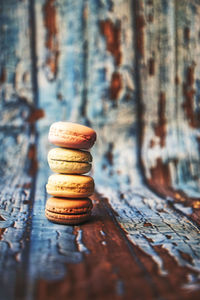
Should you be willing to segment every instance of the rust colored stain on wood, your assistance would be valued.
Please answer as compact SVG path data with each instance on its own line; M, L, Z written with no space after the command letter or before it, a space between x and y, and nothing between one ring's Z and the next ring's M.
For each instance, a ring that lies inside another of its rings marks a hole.
M116 22L116 24L113 24L112 21L107 19L108 20L102 21L100 21L100 29L101 33L105 36L107 49L113 56L115 60L115 63L117 66L120 65L121 61L121 56L122 58L120 47L120 40L121 30L121 26L120 22Z
M187 261L192 265L193 265L193 262L191 256L189 254L185 253L180 250L179 251L179 252L182 258Z
M156 165L150 169L151 177L148 181L150 185L159 195L164 196L168 196L174 198L176 202L180 203L184 203L191 204L191 198L187 197L185 193L181 191L172 189L171 176L170 171L168 163L164 163L161 158L157 158Z
M186 27L184 29L184 40L187 44L189 42L190 36L190 28Z
M199 295L199 291L195 290L193 291L191 290L186 292L184 288L183 290L184 283L185 285L188 281L188 275L191 274L196 274L198 277L198 273L194 271L189 268L181 266L179 266L172 256L171 257L166 249L164 249L161 245L152 246L155 250L163 260L165 270L168 272L167 278L165 277L167 284L165 284L165 288L167 288L164 293L164 296L166 299L198 299ZM173 297L171 298L170 295L171 297L173 293ZM168 289L167 287L168 284Z
M152 279L156 285L158 292L163 298L168 299L182 299L198 299L199 295L199 291L189 291L186 293L182 286L188 281L188 274L195 273L188 268L179 266L177 263L162 246L158 245L159 246L153 246L156 252L163 261L164 265L164 269L168 272L167 276L161 276L161 275L155 262L150 259L149 255L145 254L140 248L134 247L136 254L140 259L140 260L146 268L148 273L150 274Z
M80 299L103 299L107 300L114 299L156 299L157 295L151 284L146 278L145 269L140 267L140 264L137 263L138 259L132 251L135 247L128 241L125 234L116 223L112 209L106 200L96 195L92 197L94 202L93 217L91 221L79 227L83 232L83 242L89 251L89 254L85 254L84 261L78 264L67 264L67 276L61 281L52 283L41 279L38 284L37 300L52 300L56 298L73 300ZM141 286L145 286L145 289L141 289Z
M188 275L191 274L197 276L197 272L186 267L179 266L172 256L160 245L152 245L152 246L163 262L164 268L168 273L164 276L161 275L157 265L150 256L143 252L139 247L135 246L128 241L124 232L117 224L114 213L106 199L96 195L92 197L94 202L93 217L90 222L75 228L75 233L82 229L82 241L90 252L84 255L84 261L78 264L67 264L67 274L64 279L56 282L47 281L43 279L38 281L36 297L39 300L52 300L56 298L63 299L70 299L74 300L79 299L112 299L157 299L161 298L172 299L198 299L199 295L199 290L186 290L182 287L188 283ZM187 254L184 259L190 260ZM145 289L140 288L144 285Z
M6 79L6 69L4 68L2 68L0 75L0 84L1 84L5 83Z
M200 121L200 120L197 119L200 117L195 115L194 102L194 97L196 90L195 92L194 85L194 80L195 82L194 75L195 65L191 65L193 66L189 66L186 71L186 80L183 84L183 95L185 99L183 106L185 112L190 126L194 128L198 126Z
M117 100L120 92L122 88L122 80L121 76L118 72L114 72L112 75L110 87L110 98L113 100Z
M58 45L57 32L56 17L55 0L47 0L43 7L44 15L44 24L47 31L47 35L45 44L48 50L48 52L46 62L47 66L48 66L52 73L54 78L55 78L57 74L58 64L58 58L59 54Z
M192 213L191 217L199 226L200 224L200 209L194 209L193 213Z
M29 174L33 176L34 174L35 176L38 167L37 156L37 152L36 147L35 145L31 145L29 148L28 155L28 157L30 161Z
M175 83L177 86L180 82L178 75L176 73L175 79Z
M152 224L148 222L147 222L142 225L145 227L152 227Z
M199 226L200 224L200 198L196 198L188 197L186 193L185 193L181 190L176 190L172 187L170 170L169 167L168 163L163 163L161 158L159 158L158 157L156 166L150 169L151 177L148 181L149 186L151 187L153 191L162 197L167 198L165 197L171 198L173 199L175 203L180 203L186 207L190 207L194 210L190 216Z
M155 74L155 60L152 58L150 58L148 62L149 75L151 76Z
M110 165L113 165L113 153L112 155L113 147L113 143L109 143L108 151L105 153L105 157L106 157Z
M2 236L6 228L0 228L0 241L2 238ZM4 221L3 217L2 219L0 215L1 220L0 221Z
M138 13L136 13L136 48L141 57L144 57L144 33L145 21L144 16Z
M149 144L149 147L152 148L155 146L155 141L153 140L151 140Z
M38 120L44 117L45 115L44 110L42 109L33 108L29 116L27 121L30 123L33 123Z
M150 170L151 176L150 183L153 184L155 183L156 185L161 186L165 186L170 187L171 185L171 178L170 171L168 165L163 163L161 158L159 158L158 157L156 166L151 168Z
M165 146L166 130L166 121L165 112L166 100L165 93L161 91L158 104L158 123L155 127L155 133L160 139L160 146L163 147Z

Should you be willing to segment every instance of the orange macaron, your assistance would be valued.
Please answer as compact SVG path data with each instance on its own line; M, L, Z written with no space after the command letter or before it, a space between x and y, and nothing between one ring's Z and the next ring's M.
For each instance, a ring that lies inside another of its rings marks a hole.
M78 199L62 198L52 197L47 200L46 205L45 214L48 220L58 223L65 224L73 225L82 223L89 219L93 205L91 199L89 198Z

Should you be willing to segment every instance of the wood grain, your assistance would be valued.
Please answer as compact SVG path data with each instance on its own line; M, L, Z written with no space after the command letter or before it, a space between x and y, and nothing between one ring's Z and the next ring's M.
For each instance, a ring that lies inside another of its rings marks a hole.
M148 1L136 1L135 7L136 17L136 39L140 39L139 35L140 24L137 24L137 18L143 18L145 25L143 32L144 36L145 44L143 56L138 57L138 74L140 82L139 94L141 101L141 110L140 115L142 119L143 128L141 136L141 160L144 170L147 184L160 195L166 197L170 197L176 202L187 207L193 207L195 212L195 220L199 222L199 210L195 208L199 200L199 153L198 139L199 131L199 125L197 121L198 107L195 114L195 95L197 90L194 86L198 80L198 73L194 73L195 67L194 58L198 53L199 49L197 40L198 30L196 27L192 30L193 34L193 38L189 35L190 31L190 26L194 26L191 14L195 9L195 17L199 12L199 6L194 2L187 6L187 1L180 4L178 1L171 1L168 3L161 1L157 4L155 10L153 3ZM193 50L189 50L191 46Z
M179 299L180 297L184 299L198 299L199 292L195 290L195 281L188 283L188 275L192 279L196 278L196 286L198 286L198 276L199 272L192 268L190 259L190 255L184 255L184 247L189 249L187 245L183 246L183 238L178 234L182 231L175 225L173 231L169 228L172 224L166 216L165 224L149 212L149 217L139 215L142 210L147 213L148 209L144 207L134 215L132 211L136 211L136 207L130 207L130 198L127 206L123 203L115 202L115 210L118 205L118 214L114 213L107 200L96 194L93 198L94 205L93 216L90 222L75 228L75 234L81 231L83 243L88 248L84 253L84 260L78 264L67 264L66 267L68 271L67 275L61 280L54 284L44 279L38 282L38 299L53 299L57 296L62 299L68 297L72 299L78 299L81 294L81 299L100 299L103 297L109 300L111 296L115 299L142 299L146 298L151 299L155 299L164 297L167 299ZM192 224L188 225L186 219L181 223L188 227L188 231L192 230L196 231ZM128 236L125 236L124 231L119 225L119 222L126 229ZM177 264L177 256L180 255L182 265ZM137 194L131 196L135 199L135 203L139 201ZM122 219L122 210L126 208L126 220L124 214ZM145 289L141 289L141 285L145 285ZM162 264L158 267L159 259ZM194 244L190 241L191 245L195 248ZM155 260L149 259L151 255ZM167 214L167 208L163 214ZM168 208L168 212L171 216L171 212ZM174 244L173 249L169 246ZM179 247L183 247L181 252ZM174 220L173 225L177 222Z
M199 48L199 19L200 7L198 1L136 1L48 0L16 1L1 1L0 38L1 53L0 58L0 141L1 157L0 172L1 176L0 219L0 277L1 299L67 299L199 299L200 258L199 245L200 204L199 185ZM92 220L80 226L73 227L50 223L45 217L44 209L47 196L45 186L50 172L46 159L48 151L51 147L47 139L50 123L60 120L66 120L89 125L97 131L98 139L92 151L94 159L92 174L96 184L96 192L93 198L94 207Z
M29 247L30 219L32 209L34 178L37 167L36 150L35 141L36 143L34 123L31 122L34 110L33 82L30 45L31 35L29 31L29 5L28 1L19 2L13 1L1 1L0 6L1 13L0 24L1 31L0 38L1 51L0 60L0 72L1 76L0 91L1 98L0 105L0 147L1 157L0 172L1 176L0 181L0 213L1 217L0 226L1 230L0 239L0 281L1 299L11 299L24 297L26 291L22 288L26 283L26 273Z
M81 231L82 239L88 250L84 255L84 260L78 264L67 264L68 275L61 281L54 285L54 289L51 290L51 285L48 281L42 280L38 283L38 299L54 299L56 295L62 299L70 298L71 299L78 299L81 294L81 299L98 299L114 297L114 299L120 299L124 297L131 300L134 294L138 298L143 298L148 297L152 300L156 294L156 288L147 274L144 267L139 261L130 243L116 222L114 215L111 215L112 210L106 200L97 195L93 196L94 207L91 221L81 226L76 226L74 230L76 235ZM143 291L138 283L141 282L147 287Z

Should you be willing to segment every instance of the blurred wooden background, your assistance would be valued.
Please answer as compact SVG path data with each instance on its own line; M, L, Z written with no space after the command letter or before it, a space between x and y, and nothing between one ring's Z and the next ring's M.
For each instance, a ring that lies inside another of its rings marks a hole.
M172 0L32 0L0 0L0 296L0 300L23 299L132 299L200 299L200 130L200 0ZM48 130L51 123L60 120L67 120L89 125L97 131L98 139L92 151L94 159L92 175L96 183L96 193L93 197L94 213L91 221L83 225L74 227L52 224L45 219L44 210L46 199L45 185L50 172L46 158L50 146L47 140Z

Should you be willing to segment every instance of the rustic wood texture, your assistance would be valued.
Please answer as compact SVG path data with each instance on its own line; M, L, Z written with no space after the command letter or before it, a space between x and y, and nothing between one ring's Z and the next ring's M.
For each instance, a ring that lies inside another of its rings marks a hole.
M33 200L34 175L36 170L36 157L35 132L33 120L34 112L34 97L33 92L31 54L29 24L29 5L28 1L19 2L13 1L1 1L0 6L1 15L0 20L0 46L1 50L0 61L0 93L1 97L0 104L0 150L1 154L0 173L0 213L1 217L0 224L0 291L0 295L1 299L14 299L16 294L16 287L18 285L17 294L21 299L25 294L25 290L22 288L26 282L25 270L26 270L30 237L30 218Z
M155 10L154 3L150 1L139 1L135 6L137 35L143 35L143 45L142 52L138 48L138 64L140 83L140 96L142 105L141 116L143 124L143 134L141 138L141 156L147 183L162 196L171 197L177 202L198 209L199 201L199 173L200 169L199 152L199 106L198 85L199 79L198 64L199 42L199 27L195 18L199 19L199 3L195 1L168 1L158 1Z
M0 117L0 146L1 152L0 175L0 299L125 299L200 299L200 287L200 193L199 120L200 70L199 61L200 1L132 0L101 1L85 0L27 0L21 1L3 0L0 4ZM45 217L44 209L47 196L45 186L50 172L46 158L50 146L47 139L50 124L59 120L68 120L92 126L97 132L98 139L92 151L94 159L92 174L96 184L96 193L92 198L94 205L91 221L80 226L67 226L50 223Z

